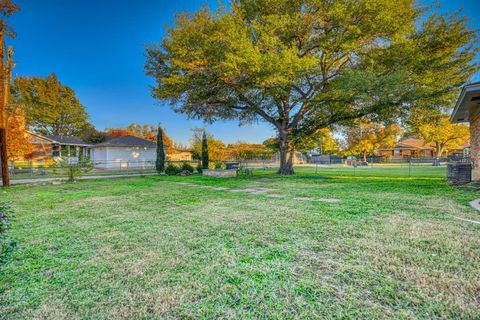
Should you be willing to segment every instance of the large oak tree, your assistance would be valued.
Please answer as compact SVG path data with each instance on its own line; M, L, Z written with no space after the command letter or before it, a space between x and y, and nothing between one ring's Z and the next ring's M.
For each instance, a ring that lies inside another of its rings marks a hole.
M422 117L418 117L414 119L410 119L410 130L428 143L431 143L435 145L435 157L440 158L444 152L454 149L461 149L467 145L470 138L470 131L468 125L452 123L448 114L443 114L439 112L431 112L427 115Z
M171 103L176 111L207 121L239 119L242 124L260 119L270 123L277 132L281 157L279 174L292 174L295 142L333 124L343 124L357 118L366 117L376 121L404 116L421 100L451 98L453 90L464 84L479 67L472 62L476 54L476 31L469 28L466 20L455 14L448 16L439 15L411 0L232 0L228 7L214 12L206 8L192 14L179 14L161 43L152 45L146 49L146 73L157 81L152 93L154 97Z
M81 103L72 89L62 84L58 79L55 74L50 74L47 78L37 77L17 77L14 81L12 89L12 103L17 107L22 108L25 112L27 126L38 133L63 136L78 135L82 135L86 132L90 131L94 127L88 122L89 117L84 106Z
M364 162L367 162L367 156L375 153L381 147L393 148L403 130L398 124L392 124L385 126L381 124L362 119L363 120L356 121L355 125L345 128L346 155L361 155Z

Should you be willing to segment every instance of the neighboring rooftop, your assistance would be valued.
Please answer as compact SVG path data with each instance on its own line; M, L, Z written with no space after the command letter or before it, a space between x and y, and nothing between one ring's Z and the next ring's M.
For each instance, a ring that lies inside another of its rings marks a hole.
M156 143L155 143L151 141L140 138L133 136L123 136L116 138L106 141L105 142L93 145L93 147L146 147L151 148L156 147Z
M403 149L430 149L434 146L433 145L425 142L424 140L416 138L401 138L393 147L389 147L385 146L379 149L382 150Z
M401 139L400 139L395 147L398 148L412 148L410 147L421 149L430 149L432 146L432 144L428 143L421 139L413 138L403 138Z
M63 145L84 146L90 146L90 144L89 144L79 137L73 136L66 136L48 135L44 135L42 136L50 140L55 143L57 143Z

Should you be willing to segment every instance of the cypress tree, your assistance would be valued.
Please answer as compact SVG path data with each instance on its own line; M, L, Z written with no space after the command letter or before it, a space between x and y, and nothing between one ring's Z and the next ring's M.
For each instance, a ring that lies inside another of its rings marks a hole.
M208 145L206 131L203 131L202 142L202 168L207 169L208 169L209 162L208 149Z
M164 148L163 137L163 130L161 126L159 124L158 128L157 141L157 151L156 166L156 170L159 174L160 173L164 172L165 168L165 159L166 157Z

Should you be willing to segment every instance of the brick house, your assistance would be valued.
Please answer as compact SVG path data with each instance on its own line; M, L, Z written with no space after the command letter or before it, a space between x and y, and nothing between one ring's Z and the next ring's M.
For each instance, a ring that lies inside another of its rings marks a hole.
M26 157L29 159L18 159L21 160L29 160L36 164L45 164L47 165L53 163L53 146L52 142L48 139L40 135L27 131L26 133L29 138L29 140L33 147L32 153Z
M166 154L167 160L172 161L193 161L193 152L190 150L174 149L173 152L169 153Z
M52 164L55 158L61 157L76 158L89 155L91 145L86 143L81 138L70 136L63 136L41 135L28 131L24 131L30 143L33 147L32 153L22 158L10 159L16 163L30 162L35 165L47 165Z
M463 87L450 120L455 123L470 122L470 154L472 161L472 180L480 180L480 82L476 82Z
M434 155L434 145L427 143L423 140L415 138L402 138L397 142L395 146L391 147L382 147L377 150L377 156L379 156L391 159L397 159L395 160L410 158L410 157L417 158L432 158Z

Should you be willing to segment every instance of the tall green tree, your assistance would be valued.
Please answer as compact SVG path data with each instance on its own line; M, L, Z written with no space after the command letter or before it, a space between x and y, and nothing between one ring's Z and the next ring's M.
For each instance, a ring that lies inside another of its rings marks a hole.
M157 132L157 147L156 168L156 172L161 173L165 171L165 161L166 157L164 143L164 134L163 129L159 124Z
M226 154L226 146L224 142L214 137L213 135L206 132L206 136L208 153L208 159L214 161L221 161L225 160ZM205 130L204 128L193 128L192 131L192 137L190 141L190 147L192 150L194 159L202 160L203 146L204 137L203 137Z
M85 108L76 96L75 92L70 88L61 84L56 75L52 73L47 78L37 77L17 77L14 81L12 88L12 103L17 106L25 110L26 124L34 131L41 134L46 134L66 136L73 135L81 135L92 130L93 126L88 121L89 117Z
M396 143L403 130L398 124L391 124L385 126L379 123L374 123L366 119L358 120L354 126L347 127L345 131L346 148L345 153L351 155L361 155L364 162L367 162L367 156L373 154L381 147L393 147Z
M208 169L209 163L209 158L208 141L206 132L204 129L202 137L202 166L204 169Z
M416 113L410 119L409 123L411 132L423 139L427 143L431 143L435 145L435 157L440 158L444 152L447 152L452 149L460 149L467 144L470 138L470 131L468 126L464 124L458 124L450 122L450 116L451 115L439 112L429 112L428 114Z
M207 7L193 14L179 14L161 43L150 46L147 50L146 73L154 78L158 84L151 91L155 98L171 102L175 111L208 121L238 119L242 124L260 119L268 122L277 131L281 158L280 174L292 174L295 141L334 124L343 124L366 115L377 121L408 114L418 101L447 96L463 84L479 68L473 61L477 51L477 35L458 14L448 16L430 12L413 0L231 0L229 7L212 13ZM441 77L446 81L438 82Z

